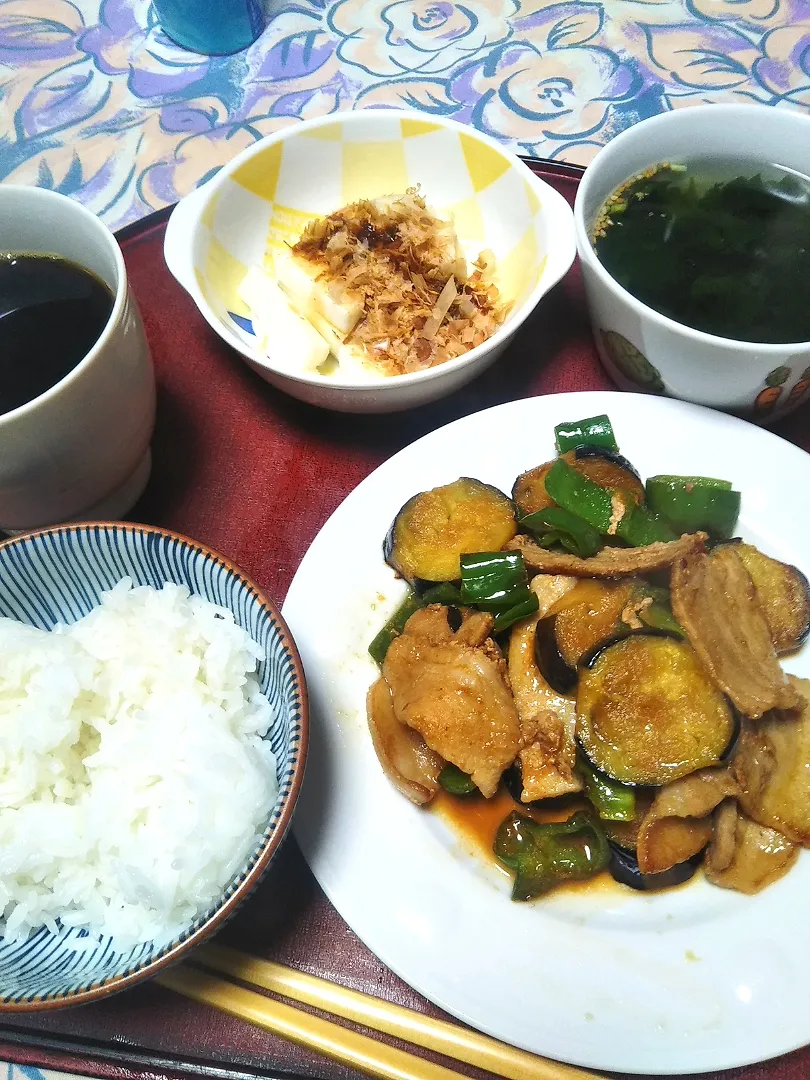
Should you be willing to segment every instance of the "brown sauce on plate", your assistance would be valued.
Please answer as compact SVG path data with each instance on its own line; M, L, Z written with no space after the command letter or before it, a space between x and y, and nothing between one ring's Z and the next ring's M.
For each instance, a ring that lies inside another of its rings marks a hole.
M431 803L431 807L452 829L469 849L488 863L495 866L511 879L511 875L498 862L493 852L493 844L498 827L510 812L516 809L540 822L565 821L575 812L588 806L585 800L572 799L544 810L530 809L516 802L502 785L490 800L478 795L461 797L451 795L440 788ZM570 882L557 886L554 891L561 891L593 894L609 892L613 894L627 895L632 891L615 881L608 872L604 871L593 878L580 882Z

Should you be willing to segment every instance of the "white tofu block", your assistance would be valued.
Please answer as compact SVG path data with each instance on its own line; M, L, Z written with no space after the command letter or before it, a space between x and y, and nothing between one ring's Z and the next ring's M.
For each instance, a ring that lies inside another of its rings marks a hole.
M274 365L293 371L314 371L327 360L330 350L330 345L309 322L294 310L286 296L275 281L259 267L251 267L239 287L239 294L250 310L254 329L260 349Z
M312 315L320 315L340 333L343 339L354 329L363 312L363 302L361 297L349 290L344 290L337 298L330 293L328 284L318 279L319 271L313 264L290 253L277 255L275 262L275 272L279 284L287 295L294 308L305 318L311 319Z

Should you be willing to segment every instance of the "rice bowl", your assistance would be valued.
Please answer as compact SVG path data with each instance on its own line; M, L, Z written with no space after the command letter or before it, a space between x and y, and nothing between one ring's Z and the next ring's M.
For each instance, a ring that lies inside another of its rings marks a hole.
M0 687L0 892L6 920L0 940L0 1009L40 1009L90 1000L148 976L215 931L264 874L288 827L303 772L307 731L306 694L296 649L274 607L242 573L221 557L178 535L147 527L104 523L47 529L0 543L0 644L5 662Z
M24 940L42 924L58 934L58 922L134 945L180 928L213 901L260 838L259 826L278 797L275 756L263 739L272 721L272 708L253 674L262 651L227 611L177 585L134 587L128 577L103 594L100 605L73 625L59 624L50 632L0 618L0 653L5 658L0 697L0 896L6 941Z

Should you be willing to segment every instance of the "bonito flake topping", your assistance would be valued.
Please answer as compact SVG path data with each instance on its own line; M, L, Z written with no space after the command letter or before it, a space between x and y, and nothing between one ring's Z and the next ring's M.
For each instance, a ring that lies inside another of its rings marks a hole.
M362 354L364 361L388 376L413 372L439 365L481 344L496 331L509 311L493 281L494 255L482 251L469 274L452 222L442 220L431 213L416 187L400 195L359 201L309 223L299 241L292 248L293 257L306 260L328 284L330 294L337 303L351 301L362 304L362 315L344 341Z

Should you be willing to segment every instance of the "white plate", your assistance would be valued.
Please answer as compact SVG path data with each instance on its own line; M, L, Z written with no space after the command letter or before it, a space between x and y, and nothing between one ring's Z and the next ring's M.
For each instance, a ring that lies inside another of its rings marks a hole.
M588 392L521 400L463 418L417 441L386 462L356 488L327 522L301 563L282 609L304 658L310 696L311 740L306 776L294 823L296 837L319 883L344 919L381 960L420 993L473 1027L527 1050L587 1067L650 1074L668 1074L728 1068L774 1056L810 1042L810 921L806 915L810 884L810 854L804 852L789 875L753 898L722 890L699 879L672 893L565 892L524 905L509 902L509 878L468 851L438 816L409 804L386 780L374 755L365 720L365 692L378 674L366 646L405 592L381 557L381 541L399 507L414 493L468 474L509 491L517 474L552 457L554 424L608 412L622 451L642 473L708 474L728 478L744 493L739 531L769 553L810 570L810 456L772 434L737 419L678 401L631 394ZM810 655L806 649L786 665L793 673L810 676Z

